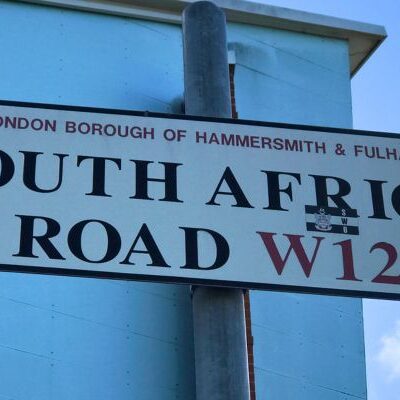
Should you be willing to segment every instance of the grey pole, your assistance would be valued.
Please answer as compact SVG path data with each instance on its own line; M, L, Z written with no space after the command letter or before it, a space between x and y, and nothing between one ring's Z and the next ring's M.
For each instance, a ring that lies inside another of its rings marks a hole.
M250 396L243 291L239 289L224 289L198 286L194 289L192 302L195 348L196 400L248 400ZM216 117L231 117L231 105L226 35L226 20L223 11L211 2L200 1L187 6L183 13L185 104L186 114Z

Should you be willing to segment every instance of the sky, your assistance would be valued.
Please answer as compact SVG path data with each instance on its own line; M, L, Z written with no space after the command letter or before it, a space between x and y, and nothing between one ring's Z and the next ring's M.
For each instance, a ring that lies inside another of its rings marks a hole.
M384 42L355 76L352 81L353 115L354 129L360 129L400 133L400 21L400 0L328 0L256 0L268 4L381 25L387 29L388 37ZM368 400L400 400L400 302L377 300L364 300L364 319L366 350L368 393Z

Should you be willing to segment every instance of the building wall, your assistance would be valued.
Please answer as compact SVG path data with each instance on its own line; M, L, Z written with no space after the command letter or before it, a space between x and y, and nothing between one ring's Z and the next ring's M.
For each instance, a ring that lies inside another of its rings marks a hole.
M146 400L195 399L194 368L190 292L187 286L1 273L0 278L0 399L27 400L104 400L112 398ZM25 4L20 2L0 1L0 99L167 112L179 112L183 89L182 41L180 27L171 25ZM366 398L361 301L348 299L275 293L251 292L257 396L259 400L306 399L341 400L351 398ZM235 81L237 110L241 118L347 127L351 126L351 107L347 44L341 41L231 23L228 38L237 60Z
M252 291L250 297L253 335L254 339L254 363L257 399L266 400L294 399L299 400L322 399L327 400L366 399L366 387L362 309L361 300L336 297L272 293ZM236 57L235 80L236 105L239 118L314 125L352 128L351 99L347 42L338 40L236 24L229 27L229 45ZM286 171L295 172L297 166L288 164Z
M157 400L194 399L194 369L190 290L184 286L0 273L0 400L29 400ZM183 95L183 78L181 36L179 27L45 7L14 2L0 1L0 98L4 99L65 104L172 112L175 97Z

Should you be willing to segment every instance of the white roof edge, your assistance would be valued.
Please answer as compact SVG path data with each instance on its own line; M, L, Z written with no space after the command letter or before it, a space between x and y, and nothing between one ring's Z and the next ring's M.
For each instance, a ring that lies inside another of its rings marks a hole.
M387 36L385 28L382 26L322 15L242 0L213 0L214 3L224 9L228 21L245 23L262 26L347 40L349 44L350 70L352 76L357 72L379 46ZM22 0L27 2L109 14L180 24L182 11L187 5L197 0L65 0Z

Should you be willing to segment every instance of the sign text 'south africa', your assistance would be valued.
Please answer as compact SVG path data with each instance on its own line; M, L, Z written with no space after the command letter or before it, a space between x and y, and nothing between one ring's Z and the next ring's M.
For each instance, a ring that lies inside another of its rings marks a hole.
M0 251L0 270L159 281L400 299L400 236L399 232L400 212L400 135L242 121L217 120L122 111L0 102L0 201L2 236Z

